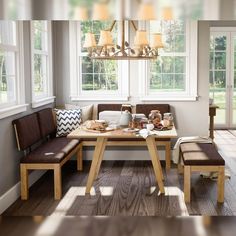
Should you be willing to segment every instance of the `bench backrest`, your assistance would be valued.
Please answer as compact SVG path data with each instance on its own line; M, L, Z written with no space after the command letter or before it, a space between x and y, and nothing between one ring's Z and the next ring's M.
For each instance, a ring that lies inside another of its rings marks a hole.
M164 112L165 113L171 112L170 111L170 105L168 104L137 104L136 107L136 113L141 113L146 115L147 118L148 116L149 115L151 110L159 110L163 117Z
M13 124L16 136L18 149L21 150L25 150L41 140L46 137L55 133L56 131L56 127L53 116L52 110L51 108L47 108L40 111L20 118L13 121Z
M47 108L42 110L38 112L37 113L38 119L41 135L43 137L48 137L46 136L51 135L56 133L56 126L53 115L53 112L51 108Z
M15 120L14 119L13 124L16 136L18 149L21 150L25 150L31 146L39 141L40 141L41 137L39 124L37 115L38 114L35 113L31 114Z

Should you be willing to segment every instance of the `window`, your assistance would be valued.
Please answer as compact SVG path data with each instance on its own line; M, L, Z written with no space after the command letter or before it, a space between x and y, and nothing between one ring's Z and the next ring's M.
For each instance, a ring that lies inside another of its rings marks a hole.
M90 59L87 55L87 50L83 46L84 41L85 37L85 33L89 32L93 32L98 43L100 32L100 30L110 28L112 22L102 21L83 21L79 23L70 22L70 29L72 37L71 44L71 70L74 74L74 78L71 79L71 99L75 101L78 100L105 100L109 99L114 100L127 100L128 96L128 76L129 78L128 69L128 62L123 61L107 60L94 60ZM115 41L118 37L119 32L119 28L116 24L112 32L113 34L114 43L116 43ZM77 52L76 54L74 48L77 48ZM75 67L77 69L75 72Z
M196 64L197 48L196 41L197 37L196 26L188 22L178 21L151 21L149 25L150 33L155 33L158 31L162 33L163 37L164 48L159 50L159 56L156 60L145 62L141 62L140 69L140 82L141 80L140 91L142 96L142 100L195 100L197 95L197 81ZM190 55L191 57L191 66L190 66ZM195 27L195 30L191 29ZM189 78L191 73L191 79Z
M218 105L219 107L215 121L216 124L220 124L222 125L226 123L226 106L227 88L226 83L230 82L228 81L227 80L228 74L227 70L229 70L226 61L229 63L227 60L227 45L229 48L228 41L230 38L227 33L215 32L211 32L210 43L210 76L209 74L210 82L210 92L209 97L213 99L214 99L214 103Z
M33 108L36 107L51 103L54 101L53 93L52 80L52 53L51 49L52 45L51 38L51 23L47 21L31 21L31 33L32 37L31 39L32 61L32 94L33 100L32 104Z
M24 104L25 100L24 95L23 67L24 69L23 62L22 29L22 24L18 22L12 21L0 21L0 119L26 110L26 104Z

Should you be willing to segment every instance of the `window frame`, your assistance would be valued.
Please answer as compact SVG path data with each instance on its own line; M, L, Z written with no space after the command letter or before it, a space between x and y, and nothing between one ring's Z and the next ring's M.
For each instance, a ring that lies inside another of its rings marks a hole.
M186 79L185 77L186 88L184 92L166 92L162 91L150 92L149 88L150 68L150 61L139 61L139 76L140 100L143 101L196 101L198 97L197 92L197 52L198 40L197 42L198 34L198 26L196 21L186 21L186 33L185 31L186 39L186 53L161 53L159 54L165 56L173 54L173 57L175 54L182 55L180 54L186 55Z
M0 119L1 119L23 112L27 110L28 103L27 105L25 102L25 91L24 70L24 54L23 33L23 22L17 21L15 21L16 25L16 46L9 45L5 44L0 44L0 49L3 49L5 52L8 49L13 52L14 50L15 54L15 68L16 72L15 85L15 101L2 104L0 104Z
M70 90L70 97L71 101L95 101L93 100L100 101L128 101L129 97L129 79L130 75L129 70L129 61L118 61L117 75L118 79L118 90L114 91L110 90L102 91L97 90L86 91L82 90L82 69L81 56L85 55L85 53L81 53L81 33L80 22L70 21L69 25L70 31Z
M47 24L47 51L43 50L39 50L34 48L34 26L33 21L30 22L31 42L31 76L32 88L31 86L32 94L32 108L36 108L42 106L53 103L55 99L55 97L53 94L53 71L52 64L53 66L52 59L52 25L51 21L44 20ZM46 93L41 95L42 96L36 96L34 90L34 56L35 54L47 56L47 71L46 86L45 84L46 89Z

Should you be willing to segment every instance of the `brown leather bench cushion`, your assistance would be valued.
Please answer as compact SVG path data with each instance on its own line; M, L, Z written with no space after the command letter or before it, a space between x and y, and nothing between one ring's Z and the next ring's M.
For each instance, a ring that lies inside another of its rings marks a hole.
M56 125L54 120L53 113L51 108L47 108L42 110L38 112L37 111L39 125L40 127L41 136L44 137L45 137L51 134L56 133Z
M203 166L208 165L212 166L217 165L225 165L225 161L217 151L214 145L205 143L184 143L180 144L180 149L182 156L184 164L185 165L192 165Z
M30 115L28 115L13 121L13 125L16 127L17 131L17 135L19 143L19 147L21 150L25 150L26 149L40 140L41 138L39 125L37 115L38 114L34 113Z
M97 117L99 117L99 113L103 111L121 111L122 104L98 104L97 109ZM126 107L122 109L125 110L130 110L128 111L132 112L130 107Z
M159 110L163 117L164 112L165 113L171 112L170 111L170 105L168 104L137 104L136 107L136 113L146 114L145 115L147 118L148 116L149 115L151 110Z
M65 137L61 137L59 138L55 138L43 144L26 156L21 159L21 163L59 163L77 146L79 142L79 140L75 139L69 139Z

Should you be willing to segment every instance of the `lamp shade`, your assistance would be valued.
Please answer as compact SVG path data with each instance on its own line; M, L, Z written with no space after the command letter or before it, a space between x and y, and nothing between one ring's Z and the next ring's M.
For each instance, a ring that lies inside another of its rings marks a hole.
M162 12L162 19L165 20L173 20L173 11L172 7L163 7Z
M138 30L137 29L136 34L134 38L134 45L137 46L144 46L148 45L147 34L147 32L143 30Z
M92 15L92 19L95 20L108 20L109 18L109 12L107 4L103 3L94 3L93 8Z
M155 20L156 18L155 10L153 4L149 3L141 3L139 6L138 14L137 19L140 20Z
M83 47L86 48L96 47L95 35L94 34L89 32L90 33L86 33L85 36L85 41Z
M150 47L153 48L163 48L164 46L162 40L162 35L159 33L155 33L157 34L152 34L151 37Z
M75 8L74 16L74 20L87 20L88 18L88 9L85 7L79 6Z
M100 32L100 36L98 44L100 46L109 46L113 45L113 42L111 32L107 30L101 30Z

